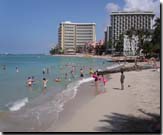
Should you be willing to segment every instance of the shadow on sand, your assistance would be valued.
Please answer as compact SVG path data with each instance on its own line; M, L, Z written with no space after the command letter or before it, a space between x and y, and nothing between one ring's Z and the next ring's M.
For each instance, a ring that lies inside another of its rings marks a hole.
M161 122L160 115L149 113L144 112L143 110L139 109L140 112L148 116L150 118L137 117L130 115L125 115L117 113L112 113L112 115L104 115L106 119L102 120L99 121L101 122L105 122L105 125L107 126L99 127L98 127L94 130L101 132L135 132L140 133L144 132L157 133L161 133Z
M115 90L122 90L119 88L112 88Z

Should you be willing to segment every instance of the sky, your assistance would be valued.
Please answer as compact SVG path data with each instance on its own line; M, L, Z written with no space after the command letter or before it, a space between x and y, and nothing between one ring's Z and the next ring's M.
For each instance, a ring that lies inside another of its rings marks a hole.
M150 10L154 12L158 16L160 15L160 11L159 7L160 1L158 0L0 0L0 53L12 53L17 54L32 53L30 54L37 53L44 53L48 54L49 50L53 47L58 43L58 28L60 23L64 21L69 21L79 23L96 23L96 39L99 40L104 39L104 31L106 26L110 24L110 13L113 11L120 11L143 10Z

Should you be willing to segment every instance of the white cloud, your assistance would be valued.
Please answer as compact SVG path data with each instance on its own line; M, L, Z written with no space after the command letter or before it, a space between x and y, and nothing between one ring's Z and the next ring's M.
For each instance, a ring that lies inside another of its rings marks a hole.
M113 12L111 11L116 11L120 10L120 8L117 4L113 3L108 3L106 6L106 11L109 13Z
M156 15L157 16L161 15L160 14L160 1L158 0L125 0L125 4L123 8L124 11L131 11L135 10L146 11L153 11Z
M105 8L106 8L107 14L108 12L109 18L108 16L109 20L106 22L110 22L110 13L114 11L133 11L137 10L142 11L152 11L154 12L156 16L160 16L160 1L158 0L124 0L125 3L123 7L120 7L118 4L114 3L108 3Z

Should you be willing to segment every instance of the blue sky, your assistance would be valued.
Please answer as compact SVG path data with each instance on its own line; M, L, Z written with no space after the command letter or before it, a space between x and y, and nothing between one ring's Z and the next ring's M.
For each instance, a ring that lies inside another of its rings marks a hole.
M48 53L51 47L55 45L58 41L58 27L60 22L65 21L78 22L82 22L86 23L92 22L96 23L96 34L97 40L104 39L104 30L109 21L109 13L111 8L107 5L110 3L113 3L123 9L126 5L126 3L129 3L128 0L87 0L0 0L0 53L6 53L4 52L13 53Z

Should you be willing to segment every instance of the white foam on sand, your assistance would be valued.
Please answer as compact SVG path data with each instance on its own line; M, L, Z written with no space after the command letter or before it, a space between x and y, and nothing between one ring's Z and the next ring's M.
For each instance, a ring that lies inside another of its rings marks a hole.
M59 94L58 96L59 98L58 99L58 103L60 103L59 107L60 107L58 110L59 112L63 110L64 104L68 101L72 99L76 96L78 89L80 86L81 85L84 83L89 82L94 80L94 78L90 77L89 78L85 78L81 80L76 81L71 83L67 86L67 89L66 89Z

